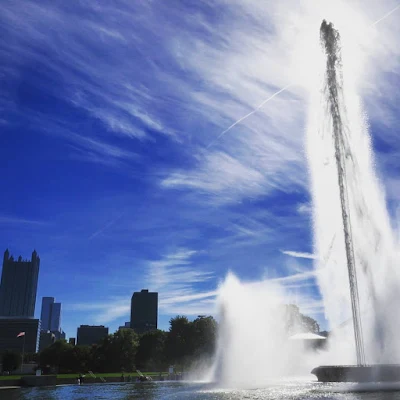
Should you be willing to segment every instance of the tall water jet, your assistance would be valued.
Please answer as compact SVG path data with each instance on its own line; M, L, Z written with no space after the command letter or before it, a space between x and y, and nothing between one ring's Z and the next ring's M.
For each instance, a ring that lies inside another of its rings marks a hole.
M357 360L357 365L365 365L365 360L364 345L363 341L362 324L360 316L360 307L357 278L351 227L351 220L348 195L346 175L346 158L351 157L351 153L347 150L348 146L344 135L339 94L341 57L340 50L340 35L334 28L332 23L328 23L324 20L321 25L320 32L321 40L326 53L326 67L327 95L333 126L333 132L340 198L347 263L348 270L354 332Z
M221 319L217 361L213 376L224 386L258 387L273 379L308 373L316 365L335 365L340 367L328 367L328 373L322 380L400 380L400 368L386 365L400 362L400 342L397 338L400 327L398 312L400 305L400 287L399 250L391 226L383 190L377 178L367 120L360 101L354 67L346 68L352 60L346 47L346 36L341 37L331 24L324 22L315 33L317 40L319 32L321 46L308 61L310 69L321 78L318 86L313 79L308 87L311 91L307 135L308 163L312 182L315 266L318 286L322 297L328 328L331 332L328 351L320 354L292 350L279 305L298 302L282 284L268 281L246 284L229 275L220 289L218 301L224 311Z
M328 183L321 181L321 172L316 172L316 164L309 152L309 158L314 182L315 226L316 241L320 259L329 259L331 249L336 239L336 265L320 265L318 271L328 319L338 324L338 316L343 318L343 312L336 313L335 299L331 294L335 289L332 283L344 283L343 263L347 265L347 272L350 289L351 319L353 326L357 367L343 366L319 367L313 370L320 380L336 381L341 380L400 380L400 366L366 365L365 348L361 318L361 313L367 325L369 363L387 362L389 358L384 350L393 340L394 329L393 317L385 307L390 306L386 288L381 284L389 279L393 282L387 285L390 289L398 287L399 280L395 270L395 253L390 225L382 192L374 173L369 135L354 88L346 90L342 73L341 47L339 34L330 23L323 21L320 30L321 43L326 59L321 103L325 108L322 120L317 129L325 137L319 138L314 137L312 154L316 156L316 148L326 155L328 168L323 179L328 179ZM327 216L330 211L337 217L333 223L334 227L328 235ZM329 188L329 195L321 193L321 186ZM328 212L324 200L334 206ZM360 282L364 301L360 302ZM393 346L390 361L397 349ZM362 272L360 280L356 273ZM338 350L340 345L337 341L336 345ZM327 285L327 277L331 279Z

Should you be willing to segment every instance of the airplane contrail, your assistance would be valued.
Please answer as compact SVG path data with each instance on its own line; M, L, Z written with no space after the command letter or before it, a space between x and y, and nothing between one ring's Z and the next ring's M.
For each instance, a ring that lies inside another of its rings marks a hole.
M121 218L124 214L124 211L123 213L119 215L115 218L111 220L106 224L98 230L91 235L90 236L88 239L91 240L103 232L111 226Z
M268 102L281 93L286 90L293 85L288 85L273 94L265 100L258 106L253 110L247 114L236 121L226 129L222 132L220 134L218 137L208 144L207 149L211 146L217 141L225 134L235 126L256 112L260 109Z
M388 17L400 8L400 4L398 5L393 9L386 14L382 17L373 23L372 22L371 26L375 26L376 25L383 20Z

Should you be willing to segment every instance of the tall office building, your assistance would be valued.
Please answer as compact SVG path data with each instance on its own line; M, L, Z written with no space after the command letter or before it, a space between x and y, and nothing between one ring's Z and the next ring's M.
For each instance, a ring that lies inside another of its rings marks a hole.
M7 249L4 254L3 265L0 287L0 316L7 317L18 317L33 318L34 316L37 288L40 262L38 254L34 251L30 260L22 260L21 255L16 262Z
M77 339L76 341L77 345L88 345L90 346L94 344L98 344L101 340L107 336L109 331L108 327L101 326L97 326L81 325L77 330Z
M21 353L23 349L27 353L34 353L38 351L39 344L40 320L31 318L0 317L0 353L6 350L12 350ZM18 336L21 332L25 332L23 336Z
M44 331L50 331L51 312L52 304L54 304L55 299L53 298L55 297L44 297L42 298L41 319L41 329Z
M140 334L149 331L157 329L158 311L158 292L150 292L146 289L144 289L139 292L134 292L132 297L131 304L131 322L130 320L131 327L136 332Z
M60 331L61 329L60 323L61 319L61 303L53 303L51 309L50 329L52 331Z
M61 303L56 303L54 297L43 297L42 300L41 318L41 322L42 330L46 331L59 332L61 329Z

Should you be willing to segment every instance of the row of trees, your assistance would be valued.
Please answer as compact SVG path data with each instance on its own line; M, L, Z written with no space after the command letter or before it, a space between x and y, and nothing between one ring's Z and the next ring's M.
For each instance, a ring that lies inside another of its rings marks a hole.
M215 351L217 335L217 324L214 318L210 316L200 316L193 321L189 321L185 316L178 316L170 320L170 326L168 332L157 330L138 335L132 329L121 329L105 338L98 344L91 346L73 346L62 340L56 342L39 354L25 355L25 362L29 360L38 362L40 368L45 371L54 370L60 373L78 373L87 371L104 372L131 371L138 369L145 371L165 371L169 365L174 365L184 370L190 367L194 362L203 361L211 358ZM299 331L318 332L319 328L318 323L313 319L300 313L299 308L294 305L284 305L282 311L286 323L284 327L289 336ZM3 370L11 371L17 369L21 360L21 355L10 352L6 352L3 356Z
M217 324L212 316L200 317L191 322L185 316L178 316L170 320L170 327L168 332L157 330L138 335L132 329L121 329L105 338L99 344L91 346L73 346L61 340L56 342L41 352L39 356L39 367L45 370L54 369L59 373L80 372L91 370L98 372L132 371L136 369L141 369L147 371L162 371L172 364L184 369L188 367L196 360L202 357L211 357L214 352L217 332Z

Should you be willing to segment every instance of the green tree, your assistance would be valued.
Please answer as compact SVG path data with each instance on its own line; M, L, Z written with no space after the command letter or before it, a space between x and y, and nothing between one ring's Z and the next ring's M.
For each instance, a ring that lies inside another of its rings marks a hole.
M203 357L209 357L213 355L215 350L216 343L217 337L217 324L215 320L212 316L200 316L192 322L193 326L192 333L193 333L192 344L192 353L196 358Z
M93 371L100 372L106 372L107 368L106 367L106 361L105 348L104 343L102 344L95 344L91 346L90 351L90 361L89 365L90 367L89 369Z
M153 331L147 332L141 335L139 339L139 344L136 355L136 367L145 371L158 371L163 370L166 366L165 353L164 351L167 334L166 332L159 330L155 330Z
M95 360L95 364L98 369L98 372L133 371L135 368L135 357L139 342L137 333L130 329L121 329L111 335L108 335L96 349L94 356Z
M184 367L188 362L189 357L193 348L191 341L192 333L192 328L193 326L185 316L178 316L170 320L170 327L167 336L165 346L165 353L168 363L177 365Z
M7 371L11 372L17 369L21 364L21 356L19 353L9 350L7 350L3 353L2 358L2 372Z
M35 363L38 362L39 356L39 354L37 353L25 353L24 356L24 363L28 363L31 362Z
M87 371L91 369L91 350L90 346L71 346L66 348L62 358L60 368L65 372L82 372Z
M72 350L73 346L69 344L64 340L58 340L48 347L43 350L39 356L39 366L46 371L49 367L54 368L59 372L68 372L68 366L66 366L66 362L68 359L68 353Z

